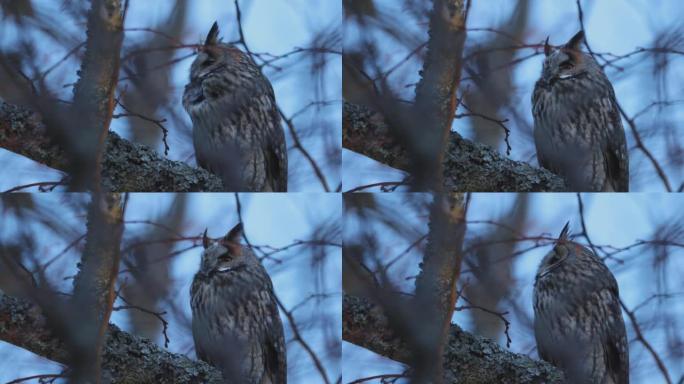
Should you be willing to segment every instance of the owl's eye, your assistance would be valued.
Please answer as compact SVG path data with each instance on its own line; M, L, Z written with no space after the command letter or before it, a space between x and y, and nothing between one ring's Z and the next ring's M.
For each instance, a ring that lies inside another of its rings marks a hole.
M214 63L216 61L212 58L210 57L208 58L202 62L201 66L204 67L206 67Z
M223 254L218 257L218 260L223 261L230 261L232 258L231 254L227 253Z
M554 265L564 260L567 255L568 255L568 251L567 247L560 245L562 246L557 246L554 248L553 255L549 258L548 263L548 265Z
M560 255L556 253L548 260L548 264L551 265L553 265L559 262L560 260Z
M573 63L569 60L567 60L559 64L559 68L562 70L568 70L572 68L573 67Z

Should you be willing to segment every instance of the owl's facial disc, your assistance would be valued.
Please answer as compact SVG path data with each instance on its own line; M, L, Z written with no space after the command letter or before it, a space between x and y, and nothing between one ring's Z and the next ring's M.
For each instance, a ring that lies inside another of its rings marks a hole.
M569 60L564 61L559 64L559 72L557 78L561 80L569 79L574 77L578 74L576 66L574 62L570 58Z
M542 278L546 276L562 265L564 261L568 258L569 252L567 246L560 244L555 247L547 257L542 268L539 273L538 278Z
M244 261L241 257L232 255L227 253L218 258L216 266L214 269L214 273L228 273L243 270L246 266Z
M569 80L582 75L584 71L583 64L583 59L582 55L575 51L568 49L562 48L548 55L543 65L542 76L543 83L544 83L550 86L559 81Z
M203 102L208 98L205 92L204 82L208 79L214 76L215 73L221 69L219 57L220 52L214 52L214 48L212 47L200 51L191 66L191 82L186 88L187 96L191 104L199 104Z

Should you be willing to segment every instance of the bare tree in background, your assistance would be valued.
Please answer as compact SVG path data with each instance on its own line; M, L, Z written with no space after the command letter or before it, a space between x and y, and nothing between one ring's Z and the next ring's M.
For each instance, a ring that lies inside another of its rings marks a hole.
M126 220L126 205L135 195L105 195L65 194L60 197L63 203L59 209L46 205L39 196L16 194L0 198L0 207L7 222L17 223L18 234L11 237L4 229L0 235L0 339L64 365L63 372L39 374L44 379L66 377L75 382L100 382L223 383L220 370L186 356L192 350L189 305L177 291L187 291L189 282L170 281L169 270L171 261L186 252L202 245L201 234L184 235L185 224L196 218L185 213L188 196L176 195L165 213L145 220ZM323 284L310 283L311 292L303 292L295 305L288 307L276 296L287 337L286 342L289 354L294 357L290 368L321 382L333 382L339 358L339 336L329 328L338 323L339 313L318 308L325 300L340 299L334 287L339 280L334 279ZM291 273L304 267L311 276L319 275L332 263L331 252L341 247L339 239L339 217L330 217L312 225L310 236L281 247L249 243L255 254L270 267L270 274ZM39 234L48 232L68 245L62 250L47 247L50 253L47 258L38 251L45 241ZM132 333L125 332L109 322L110 313L124 310L130 317ZM169 329L171 325L180 329L181 333L172 334ZM174 343L173 353L168 349L170 341ZM67 289L73 277L73 291ZM74 260L73 256L80 253L80 260ZM68 276L75 269L76 276Z
M520 294L524 290L531 292L534 281L533 271L529 281L521 281L512 274L513 269L523 268L521 258L536 249L547 250L555 244L557 235L548 233L534 234L529 231L532 215L526 211L540 207L535 195L518 194L507 211L473 212L473 200L481 207L494 205L495 195L475 194L469 196L459 232L451 229L449 240L455 244L462 241L452 258L464 262L453 284L458 300L452 304L455 312L464 312L460 319L470 319L471 324L456 324L448 312L448 332L443 345L441 361L441 378L444 382L475 383L504 382L508 383L565 382L561 370L536 357L531 297ZM388 195L345 194L345 226L343 260L343 340L405 365L404 371L389 370L373 376L350 379L345 382L394 382L402 378L414 382L437 382L439 378L427 379L418 375L425 366L411 356L421 349L416 340L429 341L429 326L436 321L419 301L420 285L429 267L432 248L427 241L435 236L435 222L431 212L434 204L430 194L413 194ZM671 332L676 323L681 325L675 304L683 299L677 284L668 280L662 268L681 268L682 237L681 222L666 221L654 226L652 235L620 247L592 242L583 201L587 196L577 195L577 209L568 213L579 233L572 240L595 251L614 273L651 269L653 274L638 273L645 282L638 289L646 299L628 304L620 300L632 356L638 356L636 364L630 364L630 374L670 383L678 382L674 374L681 374L677 361L683 352L681 332ZM361 357L353 350L345 357L351 365ZM544 215L553 218L556 214L549 212ZM365 361L370 355L362 354ZM647 313L646 306L654 310Z
M530 42L529 35L540 34L530 12L539 2L519 1L511 4L509 17L494 25L477 25L467 16L471 8L479 8L480 13L489 11L493 4L452 1L406 0L400 2L344 0L346 38L343 60L343 147L405 173L402 180L384 180L368 185L346 185L345 189L353 192L375 188L392 191L403 185L414 186L432 172L441 172L443 188L454 191L566 191L569 186L563 178L537 165L534 156L531 113L519 100L531 93L534 79L522 90L515 72L522 63L543 54L543 40ZM624 95L617 94L619 115L615 119L623 119L632 160L632 176L639 188L673 191L684 188L684 183L672 181L681 176L682 148L680 141L671 136L671 126L677 121L676 107L683 102L664 85L675 81L671 63L680 62L683 51L681 31L662 24L655 31L655 40L650 44L622 55L592 50L590 33L585 48L615 85L630 75L629 80L642 79L650 94L658 93L656 101L644 103L633 112L622 107ZM453 46L439 46L438 42L446 32L432 27L435 15L445 15L444 9L463 9L460 39L451 35L448 39ZM423 164L420 159L421 147L434 149L429 133L433 118L439 120L446 129L445 140L439 148L437 164ZM423 85L430 78L436 79L442 94L437 94L443 108L437 113L426 114L422 109ZM436 53L456 70L448 74L432 64ZM577 26L584 31L586 10L578 0L576 4ZM652 128L663 124L668 128L656 131ZM584 2L589 9L593 3ZM653 11L646 6L643 12Z
M173 143L169 141L169 128L173 127L183 143L191 143L189 130L171 76L176 64L194 57L200 41L186 41L188 4L186 0L176 0L166 20L157 26L126 26L129 2L118 0L92 0L91 4L83 2L64 2L58 21L37 4L27 0L1 4L0 16L9 22L4 28L15 28L20 32L17 45L0 47L0 130L0 147L64 173L61 180L42 181L12 188L12 191L33 187L49 189L64 185L73 190L85 190L97 186L109 191L225 191L220 177L187 164L192 158L191 147L178 149L175 162L167 157ZM339 127L324 118L313 117L306 123L301 117L325 113L326 108L339 107L339 101L329 100L318 89L334 75L335 61L340 59L341 26L338 21L312 32L309 45L283 49L281 54L252 51L243 29L241 2L236 0L234 6L239 39L231 42L245 52L271 80L284 78L298 81L316 90L309 94L294 95L291 99L303 101L300 109L288 115L278 105L276 111L284 122L277 128L285 130L289 142L290 176L309 190L339 190ZM75 66L80 60L81 67L74 88L74 99L64 100L61 90L68 65ZM40 39L46 39L67 54L47 67L41 60L43 45L39 45ZM110 130L111 119L128 118L132 141L124 139ZM71 29L60 30L59 22L82 26L88 19L86 41ZM127 36L143 37L134 40Z
M188 196L184 194L177 194L166 212L164 212L150 222L164 223L163 226L150 225L143 229L138 237L132 239L131 244L142 244L138 246L127 246L130 251L122 256L122 265L130 271L131 278L126 280L122 286L122 294L126 297L134 297L136 305L150 310L157 313L162 312L161 308L168 299L171 289L172 280L171 273L171 258L159 258L159 255L171 254L175 243L155 240L167 239L170 234L177 234L183 231L183 221L187 214L186 209ZM156 318L142 311L128 311L133 333L155 341L161 334L163 323Z

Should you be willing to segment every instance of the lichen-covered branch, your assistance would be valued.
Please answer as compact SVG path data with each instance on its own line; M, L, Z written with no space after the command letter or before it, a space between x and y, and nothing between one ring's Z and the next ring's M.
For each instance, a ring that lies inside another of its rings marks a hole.
M445 190L460 192L522 192L563 191L567 190L564 180L558 176L544 169L533 167L526 163L510 160L491 148L465 139L455 132L450 132L443 160L443 183ZM410 172L410 153L394 137L393 130L388 125L382 115L363 106L345 102L343 108L343 147L366 156L391 167Z
M158 383L162 384L181 383L201 383L216 384L223 383L220 371L203 362L192 360L183 355L168 352L150 341L127 333L110 324L105 337L102 354L102 372L103 382L114 383ZM47 320L40 308L31 302L6 295L0 291L0 340L7 342L59 363L68 364L71 359L65 344L53 335L47 325Z
M193 168L184 163L165 159L152 149L146 146L130 142L121 138L113 132L108 132L105 150L102 161L101 182L103 190L118 192L191 192L199 191L216 192L224 190L221 179L203 169ZM52 168L63 171L71 169L70 160L65 150L51 140L46 127L39 115L27 108L0 101L0 147L24 156Z
M88 211L87 234L85 246L81 261L78 265L79 271L74 280L74 299L78 311L73 318L78 320L79 325L72 324L68 337L73 341L76 357L72 365L75 377L81 377L83 381L100 382L101 350L115 298L114 284L119 271L121 238L123 234L123 216L124 204L119 194L109 194L101 195L94 192Z
M494 383L563 383L563 376L559 370L546 362L534 360L524 355L513 353L504 349L492 340L466 332L456 325L452 324L448 332L448 341L444 346L443 366L444 382L469 384ZM399 362L408 364L412 355L402 340L393 333L382 308L363 298L345 294L343 300L343 340L354 344Z

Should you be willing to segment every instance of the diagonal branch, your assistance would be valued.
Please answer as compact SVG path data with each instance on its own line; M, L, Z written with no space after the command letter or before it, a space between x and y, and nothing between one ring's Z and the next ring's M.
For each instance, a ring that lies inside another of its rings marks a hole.
M204 362L192 360L183 355L171 353L161 348L149 340L129 334L110 324L107 331L102 351L103 357L102 376L112 383L198 383L219 384L223 382L220 372ZM68 350L64 344L50 332L46 318L40 307L28 301L8 296L0 291L0 339L7 342L59 363L68 364L71 359Z
M509 352L490 339L468 333L456 325L452 325L448 331L448 341L445 346L443 359L444 381L469 384L476 383L563 383L562 373L547 362L534 360L524 355ZM361 297L345 294L343 300L343 340L367 349L396 361L406 364L410 363L411 355L406 344L392 332L387 318L382 308Z
M502 192L515 191L520 192L563 191L567 190L562 178L542 168L535 168L525 163L511 160L504 157L492 148L465 139L455 132L449 132L446 150L443 161L443 184L446 191L466 192L485 191L495 191ZM366 156L391 167L404 171L410 171L410 153L393 138L393 130L388 125L383 116L363 106L345 102L343 108L343 147Z
M130 142L121 138L115 132L108 132L102 163L101 182L103 189L116 192L132 191L147 192L187 192L200 191L215 192L223 190L222 182L218 177L205 170L191 167L184 163L165 159L152 149L146 146ZM54 169L62 171L69 171L71 161L65 150L50 140L47 128L38 114L27 108L0 101L0 147L24 156Z

